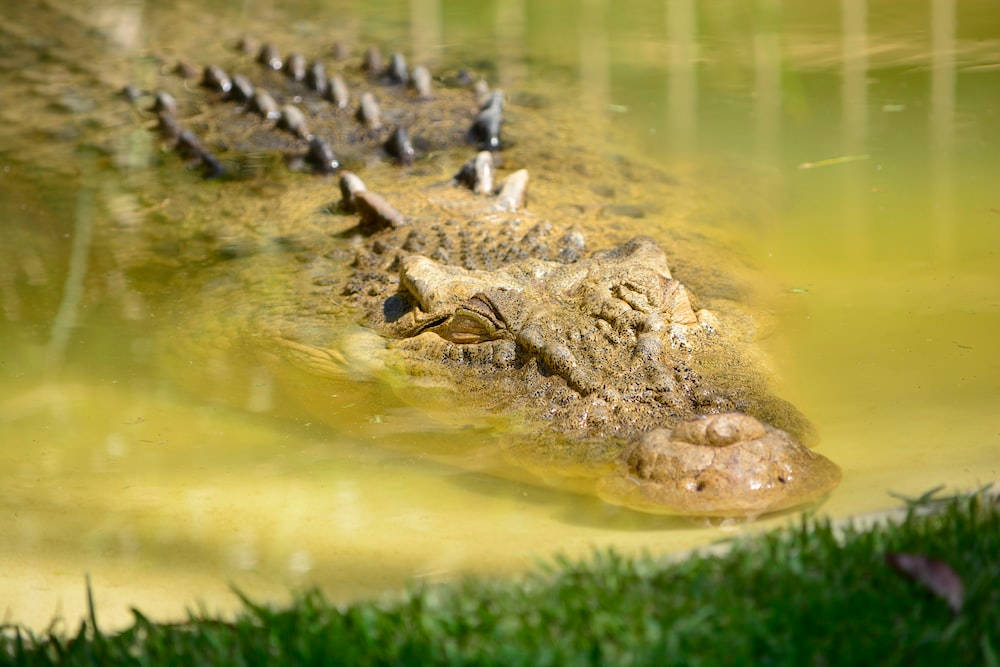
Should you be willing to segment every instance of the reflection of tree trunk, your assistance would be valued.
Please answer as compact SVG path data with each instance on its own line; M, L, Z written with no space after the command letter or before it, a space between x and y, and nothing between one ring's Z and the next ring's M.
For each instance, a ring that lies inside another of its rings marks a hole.
M843 152L846 156L865 152L865 146L867 130L867 84L866 80L868 67L867 8L867 0L842 0L842 50L843 54L842 69L842 128Z
M954 165L954 121L956 88L955 73L955 33L956 29L955 0L932 0L931 28L932 48L930 123L933 190L933 202L936 226L934 240L938 255L942 258L947 258L953 253L955 240L953 227L954 185L953 175Z
M496 37L498 42L497 57L499 85L505 89L514 89L523 78L523 53L525 34L525 0L503 0L497 4L496 25Z
M84 186L78 193L69 268L64 287L62 298L51 328L50 338L46 353L47 363L51 369L57 369L63 362L70 334L76 323L78 310L83 293L84 281L86 277L93 221L95 200L93 190Z
M608 106L610 102L610 75L609 52L607 29L607 6L605 0L584 0L581 6L581 13L578 33L581 91L582 104L588 113L588 120L596 125L606 118Z
M442 43L441 11L440 0L410 0L410 16L412 51L412 59L414 65L431 63L437 56Z
M842 24L841 154L847 156L866 153L867 131L867 76L868 64L867 0L841 0ZM842 194L846 251L850 256L859 257L864 255L867 248L865 194L867 180L864 175L864 170L857 165L851 165L844 170L844 180Z
M763 24L758 33L754 35L754 94L756 110L756 139L758 156L764 162L773 164L777 157L779 117L781 110L781 53L777 27L779 4L778 0L760 0L759 6Z
M672 145L680 149L693 149L696 142L696 83L695 62L697 58L696 25L695 6L693 0L668 0L666 13L669 45L668 70L668 125Z

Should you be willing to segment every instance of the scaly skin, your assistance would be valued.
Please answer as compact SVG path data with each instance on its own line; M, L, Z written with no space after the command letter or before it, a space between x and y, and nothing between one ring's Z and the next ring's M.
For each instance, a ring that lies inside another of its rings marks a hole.
M403 85L409 70L398 57L383 65L379 54L367 53L362 65L341 63L337 94L321 98L320 69L299 58L282 60L276 49L265 49L239 80L211 67L204 70L202 97L155 98L161 134L191 161L199 161L209 176L239 176L248 155L279 154L293 169L340 174L340 213L358 222L345 236L352 251L317 232L299 249L303 274L331 289L297 288L248 324L269 351L321 376L336 374L338 356L324 330L324 299L342 301L388 341L376 364L403 370L418 383L454 388L464 400L544 426L534 442L513 444L504 451L507 461L545 477L583 477L604 500L650 512L712 516L753 516L816 501L839 482L839 468L795 439L811 431L807 421L791 405L769 393L750 344L747 320L732 300L719 294L699 298L672 274L664 247L618 220L608 225L589 203L595 193L569 186L538 190L543 196L524 202L530 172L502 159L503 95L479 90L478 104L467 88L428 88L422 72L416 90ZM396 162L419 186L385 183L376 194L344 164L364 174L372 162ZM450 183L439 178L441 154L454 155L464 150L470 160ZM644 168L622 162L621 172L653 193L658 186ZM323 279L336 260L354 255L346 280ZM260 105L246 99L251 87L271 92ZM344 86L353 103L341 105ZM253 257L240 270L254 272Z

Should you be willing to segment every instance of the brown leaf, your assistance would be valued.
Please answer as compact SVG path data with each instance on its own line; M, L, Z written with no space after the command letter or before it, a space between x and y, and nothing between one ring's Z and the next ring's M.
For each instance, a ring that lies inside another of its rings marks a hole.
M898 572L914 580L946 601L954 612L960 611L964 600L964 585L961 579L951 566L944 561L919 554L895 552L886 554L885 560L888 565Z

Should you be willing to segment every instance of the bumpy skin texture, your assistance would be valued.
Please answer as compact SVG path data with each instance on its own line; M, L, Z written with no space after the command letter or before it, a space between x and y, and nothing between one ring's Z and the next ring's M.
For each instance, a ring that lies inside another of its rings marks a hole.
M751 412L801 432L808 428L793 407L768 393L747 362L730 356L732 341L718 331L718 321L711 311L693 309L686 288L671 276L663 251L651 238L638 237L614 248L566 262L531 257L510 261L490 271L447 264L404 249L390 250L387 233L380 241L380 253L359 253L358 266L383 267L386 278L398 269L398 280L387 280L383 290L362 297L371 327L399 339L392 347L406 355L408 373L422 376L446 374L469 395L492 396L492 408L524 413L582 444L568 455L612 464L600 477L596 491L606 501L649 512L711 516L748 516L786 509L822 496L840 481L838 466L803 445L788 433L735 410ZM579 475L579 466L566 464L565 451L553 461L544 447L513 449L510 460L545 477ZM537 254L568 258L566 239L558 239L551 249L536 248ZM700 369L715 362L726 365L730 373L707 377ZM620 443L619 448L594 447L593 442Z
M238 107L217 87L221 73L206 69L206 85L215 105L195 116L204 143L244 153L281 152L294 167L329 173L345 162L354 169L373 158L417 165L427 153L472 142L470 161L451 184L438 185L421 198L371 192L357 174L341 172L342 211L357 216L351 274L333 295L360 311L363 322L389 340L385 363L402 368L416 383L452 386L467 401L545 426L536 439L507 446L505 459L541 477L586 477L604 500L650 512L714 516L753 516L814 501L837 485L838 467L795 440L811 429L799 412L769 391L749 352L743 329L706 307L673 275L663 248L654 239L636 235L590 250L587 237L607 235L568 216L539 219L525 201L530 172L519 168L496 174L492 150L502 148L503 96L497 91L472 105L466 89L409 90L400 83L403 61L395 57L384 72L371 52L365 57L364 76L344 70L356 113L338 103L307 96L306 84L272 66L277 51L261 49L264 66L253 84L284 100L303 94L305 113L286 108L275 123L249 105ZM314 296L302 293L277 313L278 324L258 320L269 346L321 374L329 372L331 356L310 332L325 326ZM376 109L374 96L362 93L365 77L389 104ZM322 265L319 248L303 253L308 268Z
M610 502L653 512L662 512L666 508L691 505L690 497L697 497L697 513L708 516L758 513L762 507L772 512L794 506L799 498L810 497L823 492L839 481L840 470L825 458L804 447L785 432L766 425L750 416L739 413L723 413L678 423L673 429L654 429L643 436L624 454L625 474L604 477L598 484L598 494Z

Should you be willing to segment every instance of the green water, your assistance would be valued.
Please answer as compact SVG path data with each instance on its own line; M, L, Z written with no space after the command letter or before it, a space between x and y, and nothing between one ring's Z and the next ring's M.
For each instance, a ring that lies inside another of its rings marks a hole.
M1000 15L990 2L711 2L451 3L417 0L408 3L244 3L237 8L209 3L2 3L5 19L0 47L0 412L0 589L8 618L43 628L55 613L75 622L83 607L83 579L89 572L108 623L122 623L131 604L167 618L200 600L212 609L234 605L228 584L279 600L290 587L318 584L338 600L395 590L409 580L444 580L467 572L512 573L556 551L580 555L596 544L664 552L703 544L741 527L714 528L612 508L588 497L496 478L469 465L445 466L425 454L435 440L460 448L482 424L441 420L393 398L391 389L348 380L327 388L333 406L323 424L283 410L259 369L229 358L165 358L162 340L191 334L204 294L175 267L151 266L137 272L130 239L154 214L210 192L158 156L152 138L125 106L106 101L126 81L148 86L155 76L148 53L201 61L231 56L230 44L245 31L283 44L337 37L354 46L376 42L443 69L467 62L510 91L543 96L549 113L572 125L585 140L673 169L685 163L719 196L695 207L685 225L728 240L738 258L755 267L754 308L769 325L761 343L773 360L776 388L815 422L821 451L842 466L845 480L820 509L840 518L893 505L887 491L916 495L937 484L963 489L997 480L1000 467L1000 354L1000 195ZM635 223L669 245L665 226L653 214ZM406 453L382 446L412 440Z

